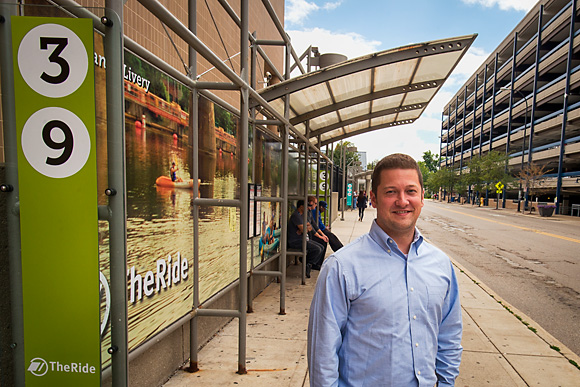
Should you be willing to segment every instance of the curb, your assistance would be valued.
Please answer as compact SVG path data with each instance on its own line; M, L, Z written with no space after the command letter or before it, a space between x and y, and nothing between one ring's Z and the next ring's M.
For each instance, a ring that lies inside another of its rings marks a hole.
M563 356L565 358L573 365L580 370L580 356L577 355L528 316L506 301L498 295L491 289L483 283L473 274L466 269L454 259L450 257L453 265L469 278L492 298L501 305L516 318L527 323L528 328L534 328L533 332L556 352ZM554 347L559 347L559 351L555 350Z

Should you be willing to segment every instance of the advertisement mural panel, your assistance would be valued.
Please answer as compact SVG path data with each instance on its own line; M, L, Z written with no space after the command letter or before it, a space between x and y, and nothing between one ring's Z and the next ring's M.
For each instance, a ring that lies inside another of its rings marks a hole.
M124 74L127 202L127 270L129 351L134 349L189 312L193 306L193 189L197 189L199 198L240 199L239 117L204 97L198 99L199 182L192 181L192 152L189 123L191 94L188 88L130 52L125 50ZM222 289L239 278L239 248L240 214L237 208L200 206L199 211L199 263L200 303L205 301ZM98 188L99 204L106 205L107 174L105 72L106 64L102 39L96 34L94 59L96 82ZM256 183L261 186L261 196L279 196L281 172L281 144L258 131L258 153L247 162L256 163ZM101 350L103 366L110 365L110 325L108 319L108 281L109 277L108 226L106 222L99 222L99 253L101 277ZM263 202L257 214L258 235L270 234L267 242L266 257L279 248L280 204Z
M188 111L189 90L185 87L126 50L124 69L127 213L127 278L129 325L129 350L133 349L189 311L193 305L192 275L193 239L192 218L190 206L193 190L191 178L191 151L187 145L189 116ZM104 85L106 64L102 39L96 39L94 59L97 89L97 125L99 176L99 204L106 204L107 200L102 193L107 185L106 125L106 103ZM108 284L109 275L108 226L106 222L99 222L99 253L101 277L101 329L102 341L101 350L103 366L107 366L111 360L107 350L110 346L110 326L108 320Z

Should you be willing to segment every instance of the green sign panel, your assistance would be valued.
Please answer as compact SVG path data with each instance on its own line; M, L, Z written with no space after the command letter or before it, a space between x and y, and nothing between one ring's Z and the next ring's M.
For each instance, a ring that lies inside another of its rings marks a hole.
M25 378L26 386L100 386L99 286L97 191L93 52L93 29L91 19L12 17L12 34L18 150L24 331Z
M350 207L352 204L353 188L353 184L351 183L347 183L347 187L346 196L347 201L346 205Z

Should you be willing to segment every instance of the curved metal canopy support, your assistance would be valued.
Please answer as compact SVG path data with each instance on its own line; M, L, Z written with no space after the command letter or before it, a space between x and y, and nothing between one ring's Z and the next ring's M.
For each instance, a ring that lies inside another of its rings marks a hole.
M311 142L320 140L320 144L324 145L362 133L411 123L417 120L470 47L477 34L439 40L392 49L345 61L329 67L293 78L266 88L259 92L260 96L279 112L283 113L284 99L289 95L290 107L290 123ZM252 106L257 106L258 102L253 102Z

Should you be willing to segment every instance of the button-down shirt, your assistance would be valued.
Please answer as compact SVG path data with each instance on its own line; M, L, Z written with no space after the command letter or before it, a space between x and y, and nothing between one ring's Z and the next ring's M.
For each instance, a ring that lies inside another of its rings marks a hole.
M374 221L370 231L326 259L320 273L310 311L308 338L308 359L311 386L435 386L453 386L458 374L462 351L461 343L462 323L457 280L449 258L438 249L424 241L417 228L408 255L403 254L391 238Z

